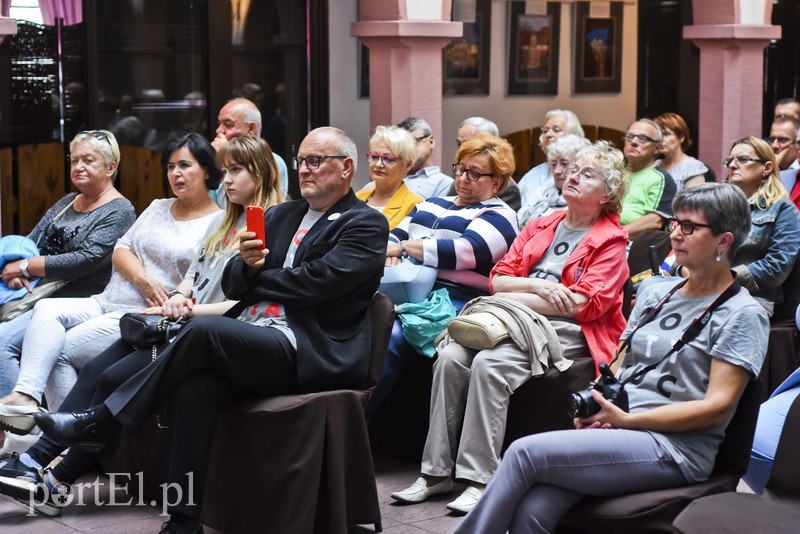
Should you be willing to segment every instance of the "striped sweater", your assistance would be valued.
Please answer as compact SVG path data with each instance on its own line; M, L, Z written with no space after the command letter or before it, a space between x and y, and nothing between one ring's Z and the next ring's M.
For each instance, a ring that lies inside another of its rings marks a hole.
M455 206L456 196L430 198L419 203L390 234L390 242L398 243L403 240L423 240L424 264L438 268L438 279L473 288L480 294L489 294L488 276L493 266L505 255L518 233L518 229L515 212L501 200L495 198L467 206Z

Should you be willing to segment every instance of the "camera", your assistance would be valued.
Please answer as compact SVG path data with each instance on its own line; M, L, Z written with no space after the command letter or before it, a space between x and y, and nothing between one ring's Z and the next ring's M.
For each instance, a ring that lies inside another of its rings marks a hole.
M568 400L567 410L571 418L588 418L600 411L600 405L593 399L591 394L592 390L596 390L601 393L604 398L626 412L628 411L628 395L624 388L623 384L619 382L607 364L603 363L599 365L600 377L596 382L592 382L587 389L571 394Z

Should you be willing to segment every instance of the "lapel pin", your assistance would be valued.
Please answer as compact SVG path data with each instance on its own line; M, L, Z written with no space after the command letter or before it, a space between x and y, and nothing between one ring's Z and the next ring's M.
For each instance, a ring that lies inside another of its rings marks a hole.
M330 221L333 221L337 219L341 216L341 213L337 213L334 213L328 216L328 220Z

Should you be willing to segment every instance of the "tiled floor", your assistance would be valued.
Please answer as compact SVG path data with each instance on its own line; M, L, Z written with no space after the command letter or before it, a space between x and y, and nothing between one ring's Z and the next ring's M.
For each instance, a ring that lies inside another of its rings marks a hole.
M158 532L164 519L160 515L160 507L110 504L112 495L107 478L99 476L96 472L79 479L71 504L65 507L59 517L52 518L41 515L28 516L28 507L9 497L0 496L0 533L18 534L105 533L121 534ZM383 530L387 534L451 533L461 518L448 513L444 505L456 497L464 487L458 484L452 495L441 495L432 498L427 502L411 506L397 505L390 497L391 492L405 487L417 478L419 466L409 463L377 457L376 462L378 492L383 520ZM131 497L118 489L113 494L115 504L130 501ZM372 525L354 528L352 534L364 534L373 531ZM210 534L216 531L206 529Z

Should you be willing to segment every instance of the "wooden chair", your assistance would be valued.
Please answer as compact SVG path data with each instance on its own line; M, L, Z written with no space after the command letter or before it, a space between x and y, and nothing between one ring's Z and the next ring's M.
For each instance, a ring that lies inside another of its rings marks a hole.
M739 480L747 468L760 401L760 381L751 379L740 399L734 416L726 430L726 435L721 445L709 480L683 487L605 498L586 498L573 507L562 519L556 530L556 534L589 534L601 532L611 534L670 533L673 520L691 502L703 496L735 491ZM713 528L707 532L717 532Z
M533 147L531 133L530 129L515 132L501 136L511 144L513 148L516 165L515 171L512 176L514 180L519 181L524 174L533 167Z

